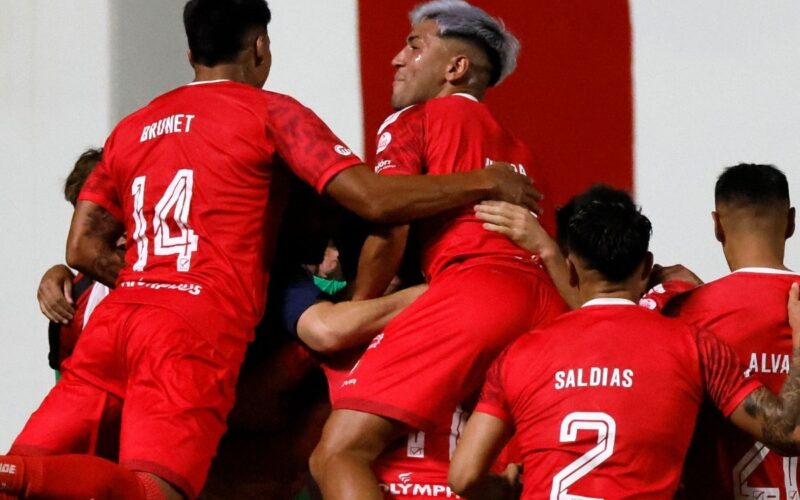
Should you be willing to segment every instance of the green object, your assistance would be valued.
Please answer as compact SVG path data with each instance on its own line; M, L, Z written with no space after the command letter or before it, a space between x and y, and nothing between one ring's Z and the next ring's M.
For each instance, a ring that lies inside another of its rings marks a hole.
M55 379L57 383L59 381L61 377L61 373L60 370L55 370Z
M293 500L311 500L311 497L309 493L307 488L304 488L300 493L295 496Z
M321 290L325 293L329 295L334 295L346 287L347 283L346 281L326 279L315 275L313 276L314 284Z

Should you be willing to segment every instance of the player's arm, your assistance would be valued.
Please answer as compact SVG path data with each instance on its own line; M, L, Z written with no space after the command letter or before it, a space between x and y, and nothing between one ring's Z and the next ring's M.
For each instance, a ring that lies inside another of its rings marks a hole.
M66 324L73 319L75 311L74 302L72 298L72 289L74 276L71 270L66 266L62 264L58 264L48 269L42 277L37 292L37 299L42 313L51 321L57 323Z
M409 229L409 225L401 225L397 226L375 226L365 240L360 253L357 274L354 286L353 300L363 300L378 297L384 294L400 267L406 247Z
M742 403L738 405L730 416L732 422L764 443L772 450L780 454L791 455L800 454L800 402L800 304L798 283L794 283L791 288L788 306L790 324L792 328L792 361L789 375L781 390L780 394L776 395L764 387L753 390Z
M535 255L538 255L561 295L571 308L576 308L580 306L580 301L577 295L577 290L569 285L569 272L564 258L557 243L546 231L535 217L524 207L518 205L500 201L485 201L475 206L476 217L484 221L484 228L504 235L521 247Z
M116 278L124 266L124 252L117 248L116 242L124 232L124 226L105 209L96 203L85 200L79 200L74 212L67 242L66 259L69 266L82 272L111 288L115 286Z
M328 301L317 302L302 313L297 323L297 335L310 349L324 354L328 354L367 343L386 326L386 324L427 289L427 285L419 285L385 296L370 300L333 303Z
M491 498L505 497L507 493L512 491L515 487L506 477L488 475L489 470L496 460L503 447L511 435L511 427L503 420L495 416L475 410L471 416L459 441L451 461L448 476L448 482L451 489L459 495L470 499Z
M525 206L534 211L539 211L538 201L543 197L534 187L531 179L502 165L479 169L464 173L432 176L416 175L380 176L364 165L358 165L346 169L336 175L327 185L326 192L340 204L367 220L383 224L394 224L405 223L439 214L446 211L486 199L500 200Z

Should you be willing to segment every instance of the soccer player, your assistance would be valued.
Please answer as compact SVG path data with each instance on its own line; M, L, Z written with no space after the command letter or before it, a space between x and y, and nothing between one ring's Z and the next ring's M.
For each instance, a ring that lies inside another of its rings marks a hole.
M718 178L715 189L715 210L712 214L716 238L721 243L731 274L677 297L667 304L665 313L712 332L732 346L747 369L747 373L774 391L778 391L789 375L792 355L791 331L784 306L786 293L793 282L800 281L800 275L787 269L784 263L785 242L793 234L795 226L795 209L791 207L787 179L777 168L769 165L740 164L726 169ZM691 498L796 498L799 494L797 458L777 456L765 443L736 428L711 408L703 408L695 438L688 457L684 475L685 493Z
M107 295L109 290L106 286L96 282L89 276L79 273L76 277L66 265L59 264L49 268L42 277L37 292L37 299L42 313L50 320L49 329L49 342L50 346L49 361L51 367L56 370L60 370L60 365L71 355L80 333L96 305ZM89 148L80 155L65 182L64 191L65 198L74 208L81 189L87 178L102 158L102 149ZM119 243L124 245L124 238Z
M598 185L574 199L557 214L559 240L565 252L570 282L583 302L582 307L560 317L548 327L532 331L510 346L492 365L476 409L466 427L451 464L450 483L455 491L468 496L484 475L495 453L513 431L516 435L524 461L523 498L540 498L543 493L552 499L581 498L672 498L678 485L682 463L704 394L737 426L783 451L797 454L798 444L793 437L800 408L800 302L795 284L789 302L796 333L792 373L779 398L755 380L744 377L736 353L713 334L635 305L648 281L653 256L648 251L651 226L626 193Z
M195 81L161 96L119 123L106 142L102 159L81 192L68 238L67 263L116 290L97 308L65 368L64 376L34 413L6 456L0 456L0 493L45 498L86 497L102 498L193 497L200 491L231 406L238 372L246 346L263 311L270 256L288 168L318 191L326 193L350 210L372 221L405 222L494 196L534 206L538 197L529 180L504 169L486 169L454 176L381 178L360 162L312 112L289 97L261 90L272 66L267 27L271 15L264 0L190 0L183 11ZM118 464L87 455L109 398L124 399ZM125 232L128 238L124 260L115 251L116 239Z
M544 271L532 261L531 255L501 236L483 230L469 207L424 221L415 229L422 244L422 265L430 289L389 324L382 334L374 339L347 378L340 385L334 409L311 460L311 470L327 499L383 498L371 465L387 446L412 429L428 431L450 422L457 405L478 389L489 363L509 342L528 329L563 312L566 307ZM412 30L403 49L391 61L396 68L391 105L399 111L388 117L377 133L377 173L394 178L423 173L433 175L467 171L503 158L524 173L531 168L529 150L497 122L481 101L488 87L498 84L514 70L519 44L498 20L461 0L440 0L421 5L411 12ZM394 274L406 245L408 226L381 227L366 241L361 255L354 299L382 295Z

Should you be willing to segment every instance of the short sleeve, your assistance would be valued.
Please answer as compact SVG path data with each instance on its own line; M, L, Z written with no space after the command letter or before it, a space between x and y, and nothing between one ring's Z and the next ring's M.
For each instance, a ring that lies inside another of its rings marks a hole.
M297 338L297 324L299 319L306 310L320 300L324 300L330 298L318 288L310 277L302 275L290 283L283 291L283 295L281 299L281 319L285 330Z
M424 158L425 154L424 141L424 114L420 108L412 107L389 116L379 130L376 140L376 157L375 172L381 175L416 175L424 173Z
M696 288L696 285L682 280L668 280L651 288L639 301L639 305L648 309L658 311L664 311L667 305L671 300L679 295Z
M328 127L315 113L288 96L279 96L270 102L267 112L266 121L267 134L274 142L279 155L294 173L318 192L323 192L329 181L336 175L346 169L363 163Z
M512 422L512 417L504 385L503 374L508 352L507 350L497 358L488 371L486 377L475 411L488 414L497 417L510 425Z
M745 377L743 368L735 351L725 342L706 330L698 330L697 335L698 352L701 366L701 370L707 395L719 410L727 417L739 406L750 393L762 386L756 379Z
M79 195L78 200L92 202L100 206L109 212L113 217L119 221L124 221L120 196L116 189L110 169L110 163L105 160L106 156L104 152L104 159L99 162L86 180Z

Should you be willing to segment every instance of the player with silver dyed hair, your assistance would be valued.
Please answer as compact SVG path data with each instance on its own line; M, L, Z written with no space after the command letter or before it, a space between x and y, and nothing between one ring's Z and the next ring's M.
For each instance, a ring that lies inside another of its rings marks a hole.
M500 83L515 70L520 47L520 41L506 29L502 20L492 17L483 10L470 4L463 0L435 0L418 6L411 11L409 18L412 24L416 25L427 19L435 20L438 26L438 36L443 37L452 37L468 39L480 45L485 51L490 63L488 85L493 86Z
M419 237L419 256L429 289L390 323L329 393L333 409L309 466L326 500L397 500L415 495L454 497L447 485L447 471L463 414L459 405L477 392L491 362L506 346L527 331L568 309L542 269L532 263L530 251L522 253L504 237L484 230L471 207L465 206L437 219L425 220L415 228ZM520 174L536 176L530 149L495 118L487 105L482 102L487 89L513 72L520 44L499 21L463 0L435 0L415 8L410 15L411 29L391 63L395 69L391 102L397 111L388 117L377 131L375 169L380 176L437 175L478 170L502 160ZM396 273L407 245L409 225L374 227L362 249L352 298L357 301L382 296ZM514 492L514 473L502 478L492 478L483 486Z

